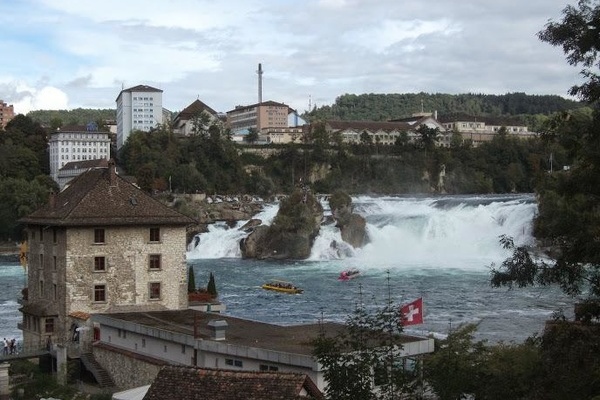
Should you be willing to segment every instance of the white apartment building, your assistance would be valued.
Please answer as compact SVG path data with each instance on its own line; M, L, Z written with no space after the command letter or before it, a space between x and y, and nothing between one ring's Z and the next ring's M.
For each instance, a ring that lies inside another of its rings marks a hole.
M158 125L163 123L162 95L163 91L146 85L139 85L126 89L122 90L116 100L117 110L117 136L116 145L118 150L122 147L133 130L149 131Z
M94 160L107 160L111 158L110 150L111 142L108 132L99 131L96 123L90 123L85 126L66 126L57 130L51 134L48 145L49 151L50 174L53 180L60 184L58 176L59 170L67 164L71 162Z

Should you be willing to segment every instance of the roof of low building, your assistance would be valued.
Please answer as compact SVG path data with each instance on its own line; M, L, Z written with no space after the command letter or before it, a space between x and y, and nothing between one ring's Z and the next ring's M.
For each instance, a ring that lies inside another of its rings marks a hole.
M346 130L350 129L358 131L362 131L366 130L371 132L378 131L387 131L385 132L400 130L409 130L414 128L412 125L405 122L361 121L351 121L329 120L325 122L332 130Z
M292 373L220 370L203 368L175 366L166 366L161 369L145 395L143 400L200 400L204 399L211 400L268 400L313 399L324 399L323 395L314 383L306 374Z
M63 166L60 170L68 170L87 169L100 167L107 168L108 166L108 160L104 159L92 159L94 160L73 161L68 163Z
M459 122L481 122L487 125L496 126L527 126L524 122L513 116L475 116L462 113L454 113L456 114L444 115L440 116L438 120L442 123Z
M322 333L328 336L335 336L347 328L344 324L329 322L316 322L312 324L307 324L283 326L225 315L187 309L144 312L122 312L114 314L98 314L94 316L101 316L100 324L106 323L107 318L116 322L129 322L157 330L170 332L193 336L207 340L212 338L213 333L208 324L212 321L225 321L227 325L225 332L225 338L222 342L233 345L258 348L301 355L312 356L314 348L313 341ZM407 335L400 336L400 343L405 343L423 340L422 338Z
M244 106L236 106L233 110L227 111L228 115L230 113L237 112L248 109L252 109L257 107L260 106L283 107L287 107L289 112L289 106L285 104L276 102L271 100L267 101Z
M116 173L114 162L110 160L108 168L93 168L79 175L73 179L68 187L58 194L51 194L49 202L20 221L27 224L40 225L69 226L103 226L158 225L183 226L195 223L196 221L170 208L140 189Z

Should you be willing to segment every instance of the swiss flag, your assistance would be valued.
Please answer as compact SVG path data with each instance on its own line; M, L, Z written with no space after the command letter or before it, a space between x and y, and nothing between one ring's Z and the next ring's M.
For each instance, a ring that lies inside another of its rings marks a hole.
M423 305L422 298L419 298L412 302L402 306L400 310L401 314L402 321L402 325L406 326L408 325L423 324Z

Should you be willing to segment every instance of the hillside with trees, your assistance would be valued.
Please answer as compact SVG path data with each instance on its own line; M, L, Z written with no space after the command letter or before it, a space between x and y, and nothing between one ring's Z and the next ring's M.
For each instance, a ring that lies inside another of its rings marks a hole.
M316 107L304 115L310 121L331 119L338 120L363 120L384 121L406 117L418 112L437 112L438 116L446 116L458 114L465 114L475 116L512 116L518 121L532 127L537 127L539 117L584 106L581 102L571 100L555 95L528 95L524 93L510 93L502 95L474 94L448 94L438 93L432 94L422 93L388 94L346 94L339 96L333 104Z
M96 122L99 126L103 126L106 120L116 120L116 109L91 109L77 108L70 110L41 110L31 111L26 115L32 120L43 126L52 128L53 130L59 127L73 125L85 125L90 122Z

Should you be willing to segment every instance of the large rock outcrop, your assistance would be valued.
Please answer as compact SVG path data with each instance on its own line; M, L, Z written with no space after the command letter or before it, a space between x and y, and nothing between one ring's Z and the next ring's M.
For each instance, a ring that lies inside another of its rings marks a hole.
M282 200L278 212L271 225L267 227L263 225L256 227L246 238L241 240L240 247L243 258L270 259L305 259L310 256L313 242L318 235L323 217L323 209L317 198L306 188L296 190L288 197Z
M359 248L366 244L368 240L366 229L366 219L359 214L353 213L351 197L345 193L341 192L337 192L332 194L329 200L329 204L333 217L336 222L336 226L340 229L340 233L343 240L355 248Z

